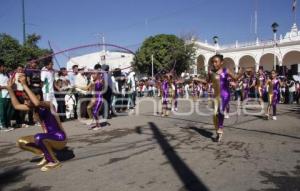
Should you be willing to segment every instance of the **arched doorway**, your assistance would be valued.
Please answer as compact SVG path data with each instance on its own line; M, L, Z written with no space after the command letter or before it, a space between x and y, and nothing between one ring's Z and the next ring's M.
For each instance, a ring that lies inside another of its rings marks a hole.
M235 70L235 63L233 59L228 57L227 57L225 58L224 59L224 63L223 67L227 68L231 70L233 73Z
M255 71L255 67L256 61L255 63L255 58L253 58L253 57L249 55L244 55L246 56L242 56L239 61L239 67L240 67L244 69L250 69L250 68L254 71Z
M300 51L291 51L289 52L284 55L282 65L285 66L290 66L296 64L300 64Z
M260 59L259 65L261 68L262 66L265 71L269 71L273 70L274 66L274 54L272 53L267 53L263 55ZM279 60L277 56L276 57L276 65L279 65Z
M300 51L290 51L284 55L282 65L286 72L291 75L297 75L300 71Z
M205 57L203 55L199 55L197 58L197 74L199 74L205 71Z

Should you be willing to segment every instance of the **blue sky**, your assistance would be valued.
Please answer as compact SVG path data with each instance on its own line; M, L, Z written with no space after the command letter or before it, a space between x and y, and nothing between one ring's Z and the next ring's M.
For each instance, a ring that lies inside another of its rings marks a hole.
M95 35L98 33L104 33L107 42L117 44L122 46L135 45L140 43L148 36L163 33L173 34L194 33L203 41L206 39L211 42L212 35L219 35L221 44L234 43L236 39L241 42L255 40L254 28L252 24L254 16L255 1L258 1L258 31L260 39L272 39L272 33L270 26L275 20L280 25L279 29L279 33L284 33L289 30L293 21L291 10L292 4L292 0L84 0L25 0L26 6L27 33L37 33L43 36L39 46L48 47L47 41L50 40L54 48L63 49L85 44L99 42L100 38ZM0 0L0 32L8 33L21 41L22 37L21 6L21 0ZM138 46L128 46L133 49Z

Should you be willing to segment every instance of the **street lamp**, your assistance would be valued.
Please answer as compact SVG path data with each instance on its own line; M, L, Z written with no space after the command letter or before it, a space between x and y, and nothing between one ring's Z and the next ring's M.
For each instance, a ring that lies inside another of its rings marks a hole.
M274 64L273 69L276 70L276 53L275 55L276 49L276 45L277 35L278 27L279 27L278 23L274 22L271 26L273 32L273 36L274 40L273 38L274 42Z
M219 37L218 36L214 36L213 39L214 44L217 45L218 43Z
M215 54L217 54L217 47L219 39L219 37L217 36L215 36L212 38L215 46L216 51L215 49Z

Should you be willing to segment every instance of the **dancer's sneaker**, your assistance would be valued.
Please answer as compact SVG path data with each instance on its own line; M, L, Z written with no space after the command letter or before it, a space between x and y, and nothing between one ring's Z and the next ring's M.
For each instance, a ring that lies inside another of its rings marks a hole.
M266 114L265 116L266 120L269 120L270 118L269 114Z
M223 133L217 133L216 142L221 142L222 137L223 135Z
M178 108L175 108L176 113L178 110Z
M3 128L4 133L5 132L9 132L14 130L14 128L10 127L6 128Z
M225 119L229 119L229 114L226 113L224 116Z
M43 166L47 164L47 161L44 156L43 158L38 164L37 162L37 166Z
M103 128L101 127L94 127L96 128L91 129L95 131L100 130Z
M61 166L60 162L56 161L58 162L51 162L43 166L41 169L42 172L45 172L58 167L62 167Z
M277 120L277 117L275 116L272 117L273 120Z
M221 129L217 130L217 134L216 141L219 142L221 141L223 134L223 130L219 130Z

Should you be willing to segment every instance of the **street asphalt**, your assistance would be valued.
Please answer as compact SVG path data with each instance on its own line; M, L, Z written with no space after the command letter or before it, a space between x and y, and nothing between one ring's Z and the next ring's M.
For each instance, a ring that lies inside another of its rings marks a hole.
M68 144L65 150L57 152L57 156L62 162L62 167L46 172L41 172L36 164L40 159L31 153L20 150L15 143L18 137L34 134L42 130L37 126L0 133L0 190L27 191L62 191L97 191L188 191L192 190L203 191L209 190L216 191L256 191L260 190L271 191L281 190L286 191L300 191L300 105L279 105L277 120L266 120L259 114L253 115L258 111L258 107L246 110L253 114L245 114L233 115L225 120L224 135L220 143L214 142L215 133L212 123L212 117L200 115L199 111L205 111L206 102L198 103L179 101L179 113L171 114L167 117L160 117L157 113L157 99L141 99L135 111L131 111L129 115L118 116L109 120L109 125L98 131L90 130L79 120L62 123L68 135ZM230 111L235 111L237 107L233 102Z

